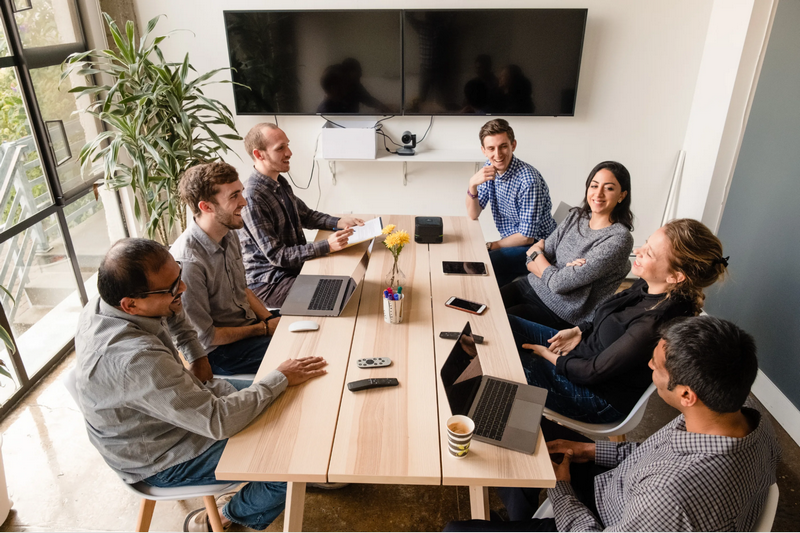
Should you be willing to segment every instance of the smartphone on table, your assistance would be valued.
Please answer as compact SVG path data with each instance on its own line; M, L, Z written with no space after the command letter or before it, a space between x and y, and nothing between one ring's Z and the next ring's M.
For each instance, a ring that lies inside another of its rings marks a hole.
M486 266L483 262L473 262L451 261L443 261L443 273L447 275L489 275Z
M447 307L479 315L483 313L487 306L484 304L473 302L456 297L452 297L447 300L445 304Z

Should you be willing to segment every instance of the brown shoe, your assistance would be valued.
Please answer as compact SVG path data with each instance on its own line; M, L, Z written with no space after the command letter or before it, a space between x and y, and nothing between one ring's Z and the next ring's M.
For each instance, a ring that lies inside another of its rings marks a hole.
M208 532L212 531L206 508L204 507L194 510L187 514L183 527L183 532ZM230 492L219 496L216 500L217 507L221 518L223 517L222 512L223 508L232 498L237 492ZM229 529L231 524L224 527L225 532Z

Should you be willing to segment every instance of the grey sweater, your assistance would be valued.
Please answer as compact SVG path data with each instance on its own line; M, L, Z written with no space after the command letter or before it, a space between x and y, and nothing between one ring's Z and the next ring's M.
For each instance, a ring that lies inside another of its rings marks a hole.
M545 241L545 255L551 264L543 273L541 278L529 273L528 280L539 297L553 312L563 319L573 324L592 320L596 308L614 293L631 268L629 257L633 247L633 237L626 227L618 223L599 230L591 230L588 218L580 218L577 211L572 211L569 215ZM586 265L568 267L564 265L580 258L586 259Z

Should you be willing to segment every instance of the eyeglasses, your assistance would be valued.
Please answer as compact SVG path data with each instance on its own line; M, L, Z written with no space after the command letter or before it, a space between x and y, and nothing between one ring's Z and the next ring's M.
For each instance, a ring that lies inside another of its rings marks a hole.
M169 289L150 291L144 292L139 294L139 297L144 297L148 295L155 294L169 294L174 297L178 294L181 282L182 270L182 266L180 262L178 262L179 268L179 274L175 282L171 285Z

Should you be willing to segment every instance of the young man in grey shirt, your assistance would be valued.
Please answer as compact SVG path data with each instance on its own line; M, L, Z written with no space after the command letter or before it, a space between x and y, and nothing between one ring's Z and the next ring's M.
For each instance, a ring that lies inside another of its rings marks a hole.
M158 487L217 483L214 473L227 439L244 428L277 398L286 388L323 374L326 362L319 357L288 360L256 382L231 382L213 379L204 384L182 365L173 337L190 363L206 355L195 334L187 322L182 307L182 296L186 288L181 278L181 269L164 246L146 239L124 239L114 244L101 263L98 274L99 297L93 298L82 311L75 340L77 357L76 374L78 402L85 419L89 439L112 469L127 483L145 482ZM259 530L266 528L283 509L285 501L285 483L249 483L234 495L227 495L222 514L223 524L234 522ZM187 519L186 529L192 517L206 531L207 522L203 513L195 511Z
M234 167L224 162L216 162L191 167L181 179L179 191L182 199L194 215L187 228L171 247L172 256L182 265L182 275L188 287L183 297L184 308L208 357L197 359L190 369L202 380L211 379L212 373L224 375L256 373L267 349L279 318L270 312L247 285L238 236L235 231L243 227L242 211L248 202L243 195L243 186Z

